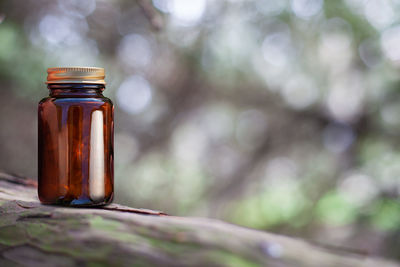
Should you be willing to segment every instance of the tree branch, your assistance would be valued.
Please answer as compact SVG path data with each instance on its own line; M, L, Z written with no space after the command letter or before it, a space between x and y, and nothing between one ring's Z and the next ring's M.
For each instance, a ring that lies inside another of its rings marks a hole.
M339 252L311 244L301 240L269 233L248 229L216 220L201 218L191 218L168 216L160 212L125 207L115 204L102 208L71 208L41 205L36 198L36 189L34 183L29 180L20 183L20 178L13 179L11 175L0 174L0 266L13 266L17 264L27 266L68 266L95 264L102 266L160 265L167 266L289 266L325 267L348 266L377 266L400 267L395 263L384 260L347 252Z

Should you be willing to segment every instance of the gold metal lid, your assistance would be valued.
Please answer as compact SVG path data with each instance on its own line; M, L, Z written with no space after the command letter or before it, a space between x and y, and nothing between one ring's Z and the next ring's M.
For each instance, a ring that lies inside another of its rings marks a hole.
M104 68L92 67L57 67L55 68L48 68L47 71L48 75L46 84L51 84L58 83L56 84L65 83L80 83L101 84L105 84L105 72Z

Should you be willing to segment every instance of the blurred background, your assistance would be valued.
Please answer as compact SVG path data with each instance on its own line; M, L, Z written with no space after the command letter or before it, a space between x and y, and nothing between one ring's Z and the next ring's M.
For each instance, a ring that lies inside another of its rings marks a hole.
M0 169L5 172L37 178L37 102L48 94L45 83L46 68L57 66L97 66L106 68L107 87L105 94L115 103L115 178L116 202L130 206L162 210L170 214L211 217L254 228L305 238L318 243L348 248L400 260L400 0L174 0L100 1L0 0Z

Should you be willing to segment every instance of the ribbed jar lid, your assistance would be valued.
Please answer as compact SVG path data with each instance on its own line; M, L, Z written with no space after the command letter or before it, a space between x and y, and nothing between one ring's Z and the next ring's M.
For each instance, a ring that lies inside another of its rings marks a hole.
M104 68L92 67L57 67L53 68L48 68L47 71L48 75L46 84L75 83L80 83L101 84L105 84L105 72Z

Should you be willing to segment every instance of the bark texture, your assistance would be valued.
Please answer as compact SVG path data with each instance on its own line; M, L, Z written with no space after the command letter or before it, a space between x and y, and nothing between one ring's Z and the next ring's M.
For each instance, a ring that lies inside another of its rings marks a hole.
M373 257L319 247L302 240L245 228L212 219L169 216L161 212L127 207L115 204L100 208L70 208L40 205L36 196L36 186L35 181L0 173L0 266L156 266L270 266L353 267L363 266L374 267L400 267L397 263Z

